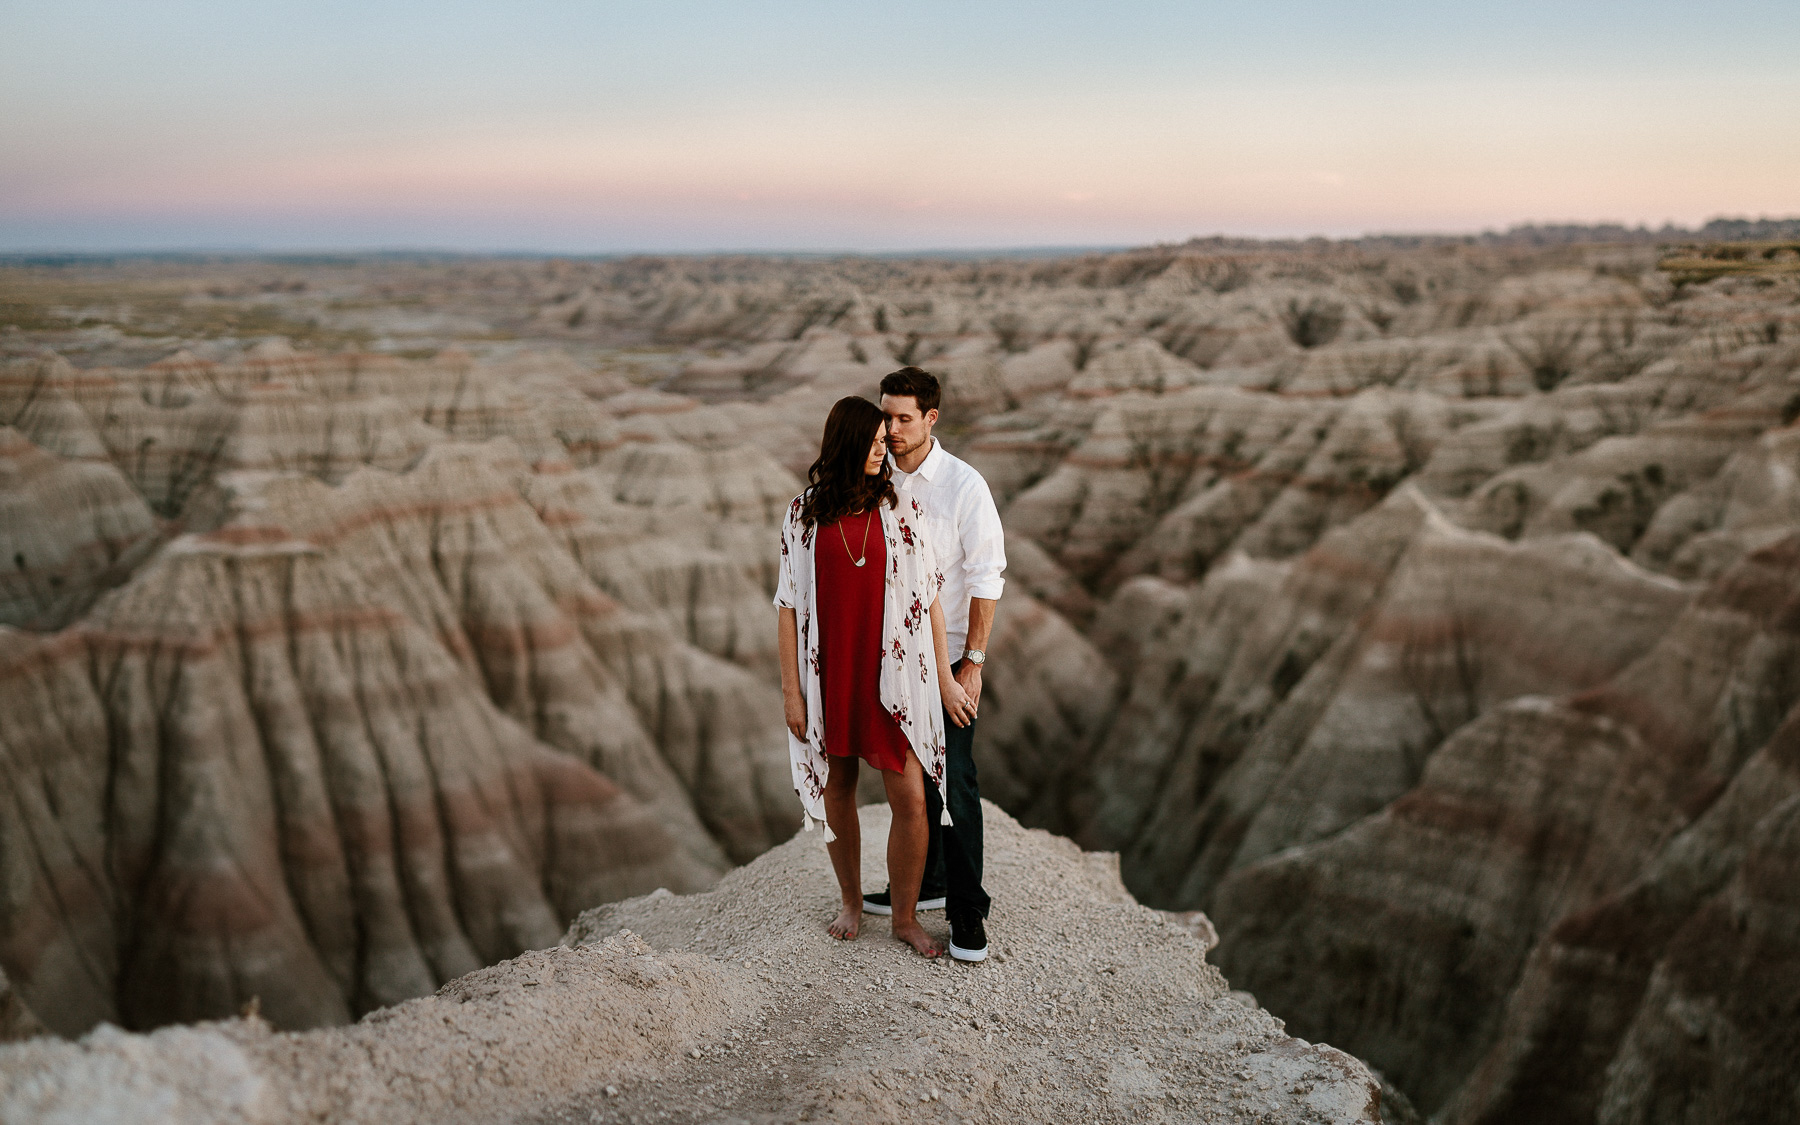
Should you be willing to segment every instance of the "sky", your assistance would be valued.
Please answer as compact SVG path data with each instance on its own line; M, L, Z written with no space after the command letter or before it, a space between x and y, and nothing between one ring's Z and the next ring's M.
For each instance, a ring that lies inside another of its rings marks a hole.
M0 0L0 251L423 249L568 253L741 250L855 251L1133 245L1215 234L1271 237L1495 229L1533 220L1695 225L1715 216L1800 215L1800 4L1794 0L1458 2L1282 0L1230 3L770 0L757 3L398 0Z

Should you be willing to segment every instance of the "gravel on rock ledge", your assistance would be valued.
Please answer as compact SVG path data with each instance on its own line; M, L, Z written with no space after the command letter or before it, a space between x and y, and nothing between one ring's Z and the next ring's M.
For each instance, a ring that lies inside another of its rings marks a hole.
M556 949L535 951L452 982L433 996L374 1012L354 1026L285 1035L252 1018L131 1035L106 1027L75 1043L41 1039L0 1049L0 1121L275 1122L367 1120L394 1122L856 1122L1171 1121L1380 1122L1377 1078L1344 1052L1293 1038L1204 961L1210 929L1203 918L1140 907L1120 883L1116 858L1019 825L991 804L987 808L990 959L975 965L921 959L891 937L886 918L866 917L859 941L840 944L823 931L835 911L835 889L820 833L801 833L697 895L652 894L586 911ZM883 887L887 808L864 808L865 889ZM925 914L926 929L945 937L942 914Z

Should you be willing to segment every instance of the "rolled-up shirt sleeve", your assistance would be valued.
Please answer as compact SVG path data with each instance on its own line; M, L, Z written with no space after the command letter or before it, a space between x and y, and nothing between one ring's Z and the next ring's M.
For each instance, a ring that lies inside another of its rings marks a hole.
M969 597L998 601L1004 587L1003 573L1006 565L1003 527L989 488L979 476L975 476L967 491L959 524L963 553L962 565L965 587Z

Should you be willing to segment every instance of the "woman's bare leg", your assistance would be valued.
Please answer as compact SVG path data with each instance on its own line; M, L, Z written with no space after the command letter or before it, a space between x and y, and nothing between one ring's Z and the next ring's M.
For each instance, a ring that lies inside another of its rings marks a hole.
M927 958L942 955L943 947L926 933L917 921L915 911L928 847L928 832L922 768L916 756L908 753L905 772L881 771L892 816L887 855L893 911L891 932Z
M861 844L856 795L860 759L854 756L831 758L824 798L828 824L836 838L826 846L841 890L842 911L828 927L828 934L841 940L855 940L859 932L862 909L862 895L860 883Z

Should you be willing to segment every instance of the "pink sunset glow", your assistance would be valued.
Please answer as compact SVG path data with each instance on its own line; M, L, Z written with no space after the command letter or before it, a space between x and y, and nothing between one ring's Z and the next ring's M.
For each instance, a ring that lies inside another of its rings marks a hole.
M1236 58L1189 21L1199 49L1190 67L1155 43L1148 28L1113 28L1082 68L1079 37L1053 41L1040 71L997 49L992 67L970 72L927 59L912 81L873 59L866 77L841 61L807 67L806 51L854 50L853 36L791 50L793 66L744 75L715 28L646 19L604 30L643 37L649 58L533 71L508 54L545 32L513 26L482 73L476 19L447 59L391 59L403 81L360 74L359 64L304 89L301 44L246 49L273 55L263 83L235 68L164 88L133 89L137 62L95 71L86 93L58 97L42 53L4 79L8 101L29 111L0 127L0 246L143 244L384 245L546 249L851 248L1136 243L1220 232L1260 235L1474 229L1531 220L1697 223L1713 215L1779 213L1800 207L1800 151L1784 109L1800 102L1800 72L1744 53L1731 68L1689 51L1707 82L1669 82L1651 48L1644 59L1547 60L1530 51L1506 67L1504 37L1463 69L1425 58L1414 71L1351 63L1319 38ZM1126 46L1146 54L1144 66L1121 65ZM1364 41L1375 62L1393 45Z

